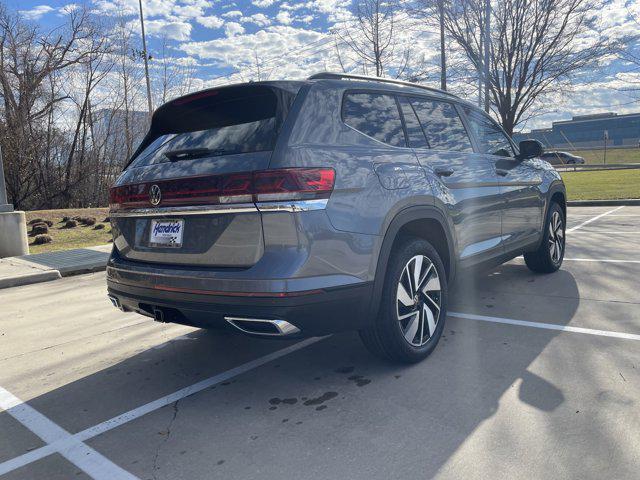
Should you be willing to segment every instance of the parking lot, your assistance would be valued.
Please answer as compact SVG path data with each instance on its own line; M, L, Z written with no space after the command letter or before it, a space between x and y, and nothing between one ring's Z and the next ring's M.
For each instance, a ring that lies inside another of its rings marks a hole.
M243 479L302 478L306 479L481 478L638 478L640 461L640 207L573 207L569 208L566 259L561 271L548 276L531 274L521 258L482 274L462 274L452 294L445 332L437 349L425 362L410 366L389 365L369 355L354 333L302 340L270 341L153 322L148 318L116 311L107 299L104 272L0 291L0 477L9 479L98 478L184 479L205 478Z

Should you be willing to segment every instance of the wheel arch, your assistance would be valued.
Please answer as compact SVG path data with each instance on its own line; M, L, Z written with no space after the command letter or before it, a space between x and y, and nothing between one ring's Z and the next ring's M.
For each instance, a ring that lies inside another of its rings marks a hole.
M421 206L417 207L410 207L399 212L390 223L385 233L377 261L372 296L374 300L371 304L369 318L375 318L378 312L383 287L389 259L394 246L404 238L411 236L422 238L430 242L438 252L444 264L448 282L454 278L457 266L452 235L444 214L435 207L429 206Z
M566 199L566 195L564 191L565 190L557 189L553 192L549 192L551 193L550 199L547 206L547 212L552 203L558 203L561 207L563 211L564 218L566 223L567 210Z
M558 180L551 184L547 192L545 209L544 210L544 214L542 221L541 229L545 228L546 223L550 208L553 203L557 203L561 206L565 220L565 228L566 226L567 211L566 198L566 189L562 181ZM536 250L540 245L545 235L540 235L540 239L536 243L531 251Z

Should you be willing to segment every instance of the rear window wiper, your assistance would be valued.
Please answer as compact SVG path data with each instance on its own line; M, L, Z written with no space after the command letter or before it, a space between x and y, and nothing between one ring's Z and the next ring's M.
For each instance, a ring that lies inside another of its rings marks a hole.
M172 162L176 161L206 157L213 156L218 156L236 153L239 153L234 150L215 149L203 148L192 148L188 149L181 149L164 152L164 155Z

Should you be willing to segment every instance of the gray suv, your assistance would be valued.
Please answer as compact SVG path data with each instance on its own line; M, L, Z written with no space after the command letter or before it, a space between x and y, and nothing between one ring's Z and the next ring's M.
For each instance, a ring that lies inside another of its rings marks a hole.
M560 267L564 254L566 195L561 178L548 163L538 158L543 149L536 140L524 140L518 147L490 117L471 104L445 92L408 83L343 74L319 73L304 81L256 82L210 89L173 100L157 109L148 133L110 192L114 247L107 268L108 294L116 307L166 321L208 328L231 327L252 335L279 337L311 336L356 329L367 347L374 353L396 361L413 362L423 359L435 348L445 325L449 286L462 269L494 266L523 254L528 267L537 272L553 272Z

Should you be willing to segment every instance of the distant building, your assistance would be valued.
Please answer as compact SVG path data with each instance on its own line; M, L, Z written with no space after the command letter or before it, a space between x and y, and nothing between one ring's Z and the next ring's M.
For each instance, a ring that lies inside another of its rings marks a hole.
M605 135L607 135L607 145L613 147L637 147L640 140L640 113L636 113L619 115L615 113L608 113L573 116L571 120L553 122L551 128L533 130L515 134L514 138L517 142L527 138L533 138L538 140L548 147L567 149L603 147Z

